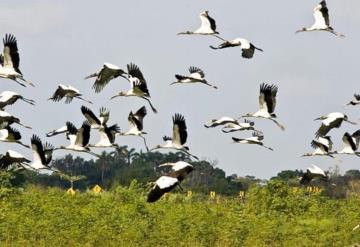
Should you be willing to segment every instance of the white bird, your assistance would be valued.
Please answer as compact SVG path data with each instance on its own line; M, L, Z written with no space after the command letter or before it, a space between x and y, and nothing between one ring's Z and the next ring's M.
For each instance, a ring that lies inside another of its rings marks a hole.
M254 126L255 124L255 123L250 121L246 119L245 118L244 122L238 123L229 123L225 124L223 128L222 127L222 132L227 133L229 133L237 131L251 130L255 130Z
M319 178L319 179L327 181L328 180L328 176L326 172L320 168L315 165L311 165L311 167L307 168L306 173L304 173L300 181L300 184L309 184L312 179Z
M31 129L31 127L25 125L20 122L20 119L4 111L0 111L0 129L7 128L5 127L9 126L14 123L18 124L26 128Z
M149 104L154 113L157 113L157 111L150 101L150 95L149 90L148 90L146 81L141 71L137 65L131 63L127 65L128 75L127 79L130 83L131 87L131 89L126 92L120 92L116 95L110 98L113 99L120 96L129 97L138 97L146 100Z
M31 161L27 159L22 155L17 152L12 150L8 150L5 154L6 155L1 155L0 160L0 170L6 170L14 167L15 166L19 166L23 169L24 165L30 163Z
M155 202L161 198L165 193L169 192L178 185L179 185L179 181L176 177L166 176L162 176L156 180L154 185L150 191L147 198L147 202L151 202L149 203Z
M0 109L3 110L4 110L6 106L14 104L19 99L29 104L34 105L35 103L35 101L31 99L28 99L24 97L18 93L11 91L3 91L0 95Z
M345 105L353 105L351 106L359 105L360 103L360 94L354 94L354 99L352 100L348 103Z
M98 93L112 80L120 76L126 79L125 74L126 74L122 69L117 66L110 63L104 63L104 64L101 70L86 77L84 78L87 79L95 77L96 77L96 79L93 85L93 88L97 94Z
M168 166L171 167L172 172L170 174L171 177L176 177L179 181L180 182L184 180L187 175L191 173L194 169L194 167L190 164L186 162L182 161L179 161L174 163L168 162L158 166L160 167L164 167Z
M276 98L278 90L277 86L273 84L271 85L264 83L263 82L260 86L259 105L259 110L253 114L249 113L241 117L248 117L263 118L268 119L274 122L280 129L284 131L285 129L286 128L274 119L277 118L276 114L274 113L276 105Z
M116 135L120 133L120 129L118 125L116 124L109 126L109 127L105 125L104 127L99 128L100 139L99 140L96 144L92 145L90 144L87 146L92 147L102 148L109 147L119 147L119 145L115 143Z
M84 116L91 125L91 128L94 129L98 129L105 126L107 123L109 119L110 115L110 113L108 109L104 107L101 107L99 111L99 117L96 116L88 107L84 106L82 106L81 109L81 111Z
M99 157L100 156L92 152L91 151L88 145L89 144L91 127L89 122L85 121L82 125L80 129L77 129L72 126L68 125L67 127L69 132L68 137L71 143L67 146L61 146L55 149L56 150L62 149L80 152L85 152L97 157Z
M334 158L331 154L332 146L333 148L333 143L330 136L326 136L322 137L318 137L320 138L313 140L311 143L311 147L315 150L311 153L307 153L301 156L304 156L302 157L309 156L328 156Z
M10 34L6 34L3 40L4 47L3 52L0 56L0 77L10 79L25 87L27 86L16 79L19 79L27 83L32 86L34 86L34 84L24 79L22 72L21 72L19 67L20 61L20 57L18 52L17 41L14 35Z
M197 29L194 31L187 31L178 33L178 35L183 35L183 34L187 35L191 35L195 34L200 35L211 35L221 39L223 39L215 34L219 34L219 33L216 29L216 23L214 19L209 16L209 11L205 11L199 14L201 15L199 15L201 22L201 26Z
M70 85L67 85L59 84L58 87L51 98L47 99L52 101L57 102L61 100L65 97L65 103L67 104L72 102L73 98L77 98L84 101L89 103L92 104L92 102L87 100L82 97L82 95L79 90L74 87Z
M68 139L69 139L68 136L69 132L68 130L72 128L77 128L70 122L66 122L66 125L59 128L51 131L47 133L46 134L47 137L51 137L57 135L65 133L67 138ZM68 127L69 125L73 126L69 128Z
M237 124L239 123L238 120L234 119L235 118L228 117L224 116L226 117L221 117L217 119L212 119L206 123L205 122L204 127L209 128L213 128L219 126L224 125L228 123Z
M235 38L237 39L227 41L227 40L222 43L216 47L212 46L210 46L210 48L215 49L224 49L224 48L240 46L240 48L242 51L242 57L244 58L248 58L248 59L252 58L255 52L255 50L259 50L259 51L263 52L263 50L257 47L247 40L243 38Z
M358 130L351 134L351 135L347 132L343 135L342 139L343 143L343 148L339 152L335 151L332 153L337 154L345 154L356 155L360 157L360 152L357 152L358 148L359 148L360 136L360 130Z
M145 137L142 135L147 134L144 130L143 132L143 120L147 113L146 108L147 107L143 106L134 114L131 110L128 116L128 120L130 128L127 132L121 133L120 134L120 135L125 136L138 136L142 138L144 142L146 150L149 151L146 141Z
M49 165L52 159L52 154L54 150L54 148L51 144L47 143L43 144L41 140L37 135L33 135L31 139L31 146L33 154L33 160L30 164L25 166L26 169L35 170L35 171L44 170L54 171Z
M3 129L0 129L0 141L3 142L17 143L27 148L29 148L31 147L25 144L24 144L20 141L22 137L20 133L17 129L12 128L11 126L8 126Z
M272 151L274 150L270 147L265 146L262 141L264 138L264 136L262 132L258 131L254 131L252 135L252 137L243 139L239 138L233 137L232 138L234 142L234 143L247 144L254 144L259 145L263 147Z
M177 80L177 81L170 84L170 85L177 84L196 83L201 83L214 88L216 89L219 87L209 84L205 78L205 75L203 71L199 68L194 66L191 66L189 69L190 75L186 76L176 74L175 77Z
M314 24L309 28L305 27L297 31L296 32L296 33L308 31L326 31L331 33L339 37L345 37L344 35L336 32L334 30L330 25L329 12L325 0L323 0L317 5L316 6L313 11L313 15L315 20Z
M185 119L181 114L175 114L172 119L173 119L173 130L172 137L170 137L164 136L163 139L166 143L162 145L158 145L151 149L149 150L152 151L158 149L164 148L165 149L174 149L180 151L181 151L196 159L198 159L199 158L189 153L189 147L185 146L184 144L186 143L188 134Z
M338 112L333 112L326 115L324 115L315 119L316 120L322 120L322 123L320 127L316 133L316 137L322 137L328 134L329 131L334 128L339 128L341 125L343 121L345 121L351 124L355 125L358 123L353 122L348 120L348 116L342 113Z

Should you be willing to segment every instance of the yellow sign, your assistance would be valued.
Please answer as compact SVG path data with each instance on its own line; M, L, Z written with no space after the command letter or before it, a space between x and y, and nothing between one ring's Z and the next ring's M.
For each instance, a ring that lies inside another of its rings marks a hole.
M242 198L246 197L245 196L245 191L240 191L239 193L239 197Z
M311 193L318 194L322 192L322 189L318 187L314 186L309 186L305 188L307 189L306 190Z
M75 195L76 193L76 192L72 187L68 189L66 193L71 195Z
M102 189L99 185L95 185L92 190L93 192L97 194L101 192L102 190Z
M216 196L216 192L215 191L211 191L210 194L210 198L214 199Z
M190 191L187 191L187 197L191 197L192 195L192 191L188 190Z

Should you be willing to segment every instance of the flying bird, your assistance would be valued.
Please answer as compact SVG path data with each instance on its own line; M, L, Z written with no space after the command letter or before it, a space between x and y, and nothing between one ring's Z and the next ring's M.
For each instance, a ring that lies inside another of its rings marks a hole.
M199 28L194 31L187 31L178 33L178 35L191 35L195 34L200 35L211 35L223 40L222 38L218 36L219 32L216 29L216 24L215 20L211 17L209 15L209 11L205 11L201 13L200 14L199 16L201 21L201 25Z
M29 148L31 147L25 144L20 141L22 137L20 133L17 129L12 128L11 126L8 126L3 129L0 129L0 141L2 142L17 143L27 148Z
M77 98L84 101L89 103L92 104L92 102L83 98L82 95L79 90L74 87L70 85L66 85L60 84L57 88L52 97L47 100L51 100L55 102L59 102L61 100L65 97L65 103L67 104L71 103L74 98Z
M189 147L185 146L184 144L186 143L188 134L185 119L183 115L179 114L175 114L172 119L173 119L173 130L172 137L170 137L164 136L163 139L166 143L162 145L158 145L151 149L150 150L151 152L152 150L165 148L163 149L174 149L180 151L181 151L196 159L198 159L199 158L189 153Z
M144 130L143 132L143 120L146 115L147 115L147 111L145 106L143 106L134 114L131 110L128 116L128 120L130 128L127 132L121 133L120 134L120 135L127 136L138 136L142 138L143 139L146 150L149 151L146 141L145 137L142 135L147 134Z
M54 148L51 144L47 143L43 144L41 140L37 135L33 135L31 138L31 147L33 154L33 160L30 164L26 165L25 166L24 168L35 171L44 170L55 171L50 167L50 163L52 159L52 154L54 150Z
M315 150L311 153L307 153L301 156L304 156L302 157L309 156L328 156L334 158L334 156L332 156L330 152L331 152L333 145L333 143L330 136L323 136L325 137L320 137L316 139L311 142L311 147Z
M246 119L244 119L244 122L238 123L229 123L225 124L223 128L222 127L222 132L227 133L229 133L237 131L251 130L255 130L254 126L255 124L255 123L250 121Z
M4 110L6 106L14 104L17 100L21 100L29 104L34 105L35 103L35 101L31 99L28 99L24 97L18 93L11 91L3 91L0 95L0 109L3 110Z
M224 116L226 117L221 117L217 119L212 119L206 123L205 122L204 127L208 128L212 128L223 125L230 123L234 124L238 124L239 123L238 120L234 119L235 118L228 117Z
M334 31L334 30L330 25L329 12L325 0L323 0L317 5L316 6L313 11L313 15L315 20L314 24L310 27L309 28L305 27L297 31L296 32L296 33L308 31L326 31L331 33L339 37L345 37L344 35Z
M95 77L96 77L96 79L94 83L92 88L94 89L96 93L98 93L103 90L103 89L111 80L116 78L120 76L126 79L126 73L121 69L117 66L109 63L104 63L104 64L101 70L86 77L84 78L87 79Z
M0 170L6 170L11 168L15 166L20 166L22 169L26 163L30 163L31 161L25 158L24 156L17 152L12 150L8 150L5 154L0 156Z
M177 81L170 84L170 85L177 84L197 83L201 83L216 89L219 87L212 85L206 81L204 72L200 68L193 66L192 65L189 69L190 75L186 76L176 74L175 77L177 80Z
M225 41L216 47L212 46L210 46L210 48L215 49L222 49L230 47L234 47L239 46L242 51L242 57L245 58L249 59L252 58L256 50L263 52L263 50L257 47L247 40L242 38L235 38L237 39L226 41Z
M77 129L73 126L69 125L67 125L68 133L69 131L68 137L71 143L67 146L61 146L57 148L54 149L57 150L61 149L88 153L94 156L98 157L100 156L92 152L91 151L88 145L89 144L91 127L89 122L85 121L82 125L81 128Z
M116 135L120 133L120 129L118 125L116 124L113 125L108 127L106 125L98 129L100 135L100 139L99 140L96 144L92 145L90 144L87 146L92 147L98 147L102 148L109 147L119 147L119 145L115 143Z
M347 132L345 133L342 138L343 143L343 147L341 151L337 152L337 151L332 152L335 154L345 154L356 155L360 157L360 153L358 152L357 151L359 147L360 137L360 130L358 130L353 133L354 134L350 134Z
M348 120L348 116L342 113L338 112L333 112L326 115L324 115L315 119L316 120L322 120L322 123L320 127L316 133L316 138L325 136L326 135L327 135L330 130L334 128L339 128L341 125L343 121L345 121L351 124L355 125L358 123L353 122Z
M27 83L32 86L34 86L34 84L24 79L22 72L21 72L19 67L20 61L20 57L18 52L17 41L14 35L10 34L6 34L3 40L4 47L3 52L0 56L0 77L10 79L16 82L22 86L26 87L27 86L18 80L20 80Z
M354 94L354 99L352 100L348 103L345 105L353 105L351 106L359 105L360 103L360 94Z
M158 166L161 167L171 167L172 172L171 172L169 176L174 177L176 177L179 181L180 182L184 180L187 175L191 173L194 169L194 167L190 164L186 162L182 161L180 161L173 163L169 162Z
M69 139L68 137L69 131L67 131L72 128L77 128L70 122L66 122L66 125L54 130L50 131L47 133L46 134L47 137L51 137L57 135L65 133L67 138L68 139ZM68 129L68 125L71 125L71 127L69 128Z
M91 124L91 128L94 129L98 129L105 126L107 123L109 119L110 115L110 113L108 109L104 107L101 107L99 111L99 117L96 116L88 107L84 106L82 106L81 109L82 114L83 114L87 121Z
M274 84L270 85L263 82L260 86L259 105L259 110L253 114L249 113L241 117L246 117L263 118L268 119L274 122L280 129L284 131L285 127L278 122L278 121L274 119L277 118L276 114L274 113L276 105L276 98L278 90L278 87Z
M259 145L263 147L272 151L274 150L270 147L265 146L263 143L264 136L262 132L258 131L254 131L252 135L252 137L243 139L239 138L233 137L232 138L234 142L234 143L247 144L254 144Z
M321 180L328 181L328 176L326 172L320 168L315 165L311 165L311 167L307 168L306 173L304 173L300 181L300 184L304 185L310 183L311 181L312 180L318 178Z
M162 176L156 180L153 187L152 188L149 193L146 201L150 203L155 202L161 198L165 193L169 192L173 189L180 184L178 179L176 177L166 176Z
M25 125L20 122L20 119L4 111L0 111L0 129L3 129L12 124L15 123L29 129L31 129L31 127Z
M157 111L150 101L150 95L149 90L148 90L146 81L141 71L137 65L131 63L127 65L128 75L127 79L130 83L131 87L131 89L126 92L120 92L116 95L110 98L113 99L120 96L129 97L138 97L146 100L149 104L154 113L157 113Z

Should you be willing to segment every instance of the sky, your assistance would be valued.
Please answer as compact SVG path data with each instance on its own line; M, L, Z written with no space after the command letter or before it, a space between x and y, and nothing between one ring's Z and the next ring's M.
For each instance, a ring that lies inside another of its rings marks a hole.
M191 0L175 1L158 0L108 1L80 0L76 1L13 1L5 0L0 2L0 37L10 32L17 37L21 60L20 68L27 79L37 86L24 88L9 80L0 79L0 91L12 90L36 101L36 107L19 101L5 110L21 118L22 122L32 126L32 131L19 126L14 126L22 132L24 142L29 143L32 133L57 146L67 144L64 136L46 138L44 133L63 126L67 120L78 126L84 121L80 108L84 103L75 99L71 104L47 102L60 83L72 85L80 90L85 97L93 101L94 105L85 104L95 112L102 106L109 107L111 116L109 123L118 123L122 130L128 129L127 116L131 110L135 111L144 104L149 110L144 122L149 147L162 143L162 136L172 134L172 117L176 112L185 115L188 131L188 145L192 153L215 164L229 175L235 173L240 176L251 175L261 178L269 178L286 169L306 169L311 163L326 169L338 164L342 171L359 168L359 159L355 157L341 157L337 160L326 157L301 158L301 154L312 151L310 143L321 122L312 121L318 116L337 111L346 113L351 120L360 121L359 107L343 107L359 89L358 73L359 69L360 16L352 10L360 8L360 2L355 0L341 1L327 0L332 25L337 31L345 34L347 38L341 39L325 32L295 33L299 28L313 25L312 10L319 1L295 1L290 4L286 0L270 1L195 1ZM287 129L283 132L269 120L256 120L256 127L262 130L265 136L264 143L276 150L272 152L259 146L232 144L231 136L243 138L251 136L251 132L222 133L219 129L207 129L202 126L206 121L223 116L237 117L243 114L257 111L259 87L262 82L275 83L279 88L276 112L278 119ZM127 91L130 85L123 79L115 79L98 95L92 89L93 80L84 80L84 77L99 70L106 61L124 68L130 61L138 65L146 78L153 103L158 110L158 114L152 113L146 101L136 98L120 98L110 101L110 97L121 91ZM245 38L265 51L256 53L252 60L243 59L239 48L212 50L209 45L219 45L219 40L213 37L201 36L176 36L179 31L195 30L200 24L198 14L206 9L215 20L221 36L226 39ZM189 66L197 66L204 70L208 81L218 86L218 90L202 85L168 85L175 80L174 74L186 74ZM336 150L342 148L341 136L347 131L352 133L360 127L344 123L341 128L330 131ZM132 137L121 137L116 139L119 145L127 145L138 150L143 149L142 139ZM8 148L17 151L31 159L31 151L16 144L1 144L0 150L3 154ZM55 158L64 156L67 151L56 151ZM97 142L98 134L92 134L91 143ZM93 158L83 153L85 159Z

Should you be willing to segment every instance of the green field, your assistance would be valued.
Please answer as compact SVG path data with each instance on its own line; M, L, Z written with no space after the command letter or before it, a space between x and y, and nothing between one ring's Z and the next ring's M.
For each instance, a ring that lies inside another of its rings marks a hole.
M245 198L220 196L213 199L206 195L195 193L189 197L185 191L168 194L155 204L146 203L146 189L134 180L129 187L119 187L96 194L91 191L78 192L74 195L67 194L66 190L33 186L29 186L24 189L1 187L0 192L0 246L351 246L360 242L360 230L351 231L360 221L360 199L356 197L345 199L333 199L308 192L304 189L289 187L285 182L271 181L265 186L254 186L245 194Z

